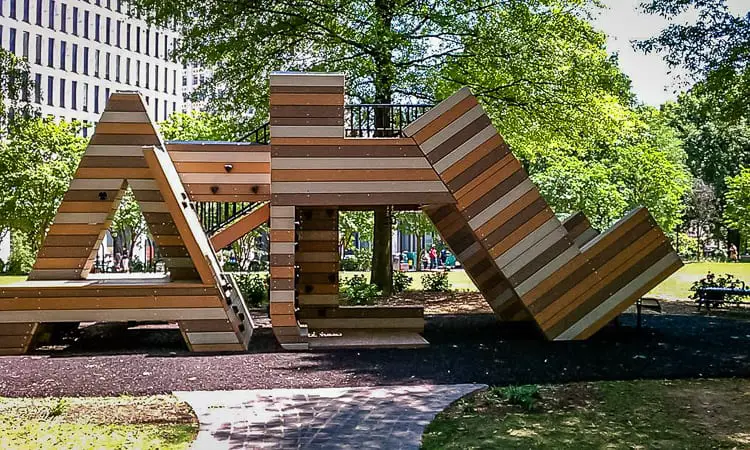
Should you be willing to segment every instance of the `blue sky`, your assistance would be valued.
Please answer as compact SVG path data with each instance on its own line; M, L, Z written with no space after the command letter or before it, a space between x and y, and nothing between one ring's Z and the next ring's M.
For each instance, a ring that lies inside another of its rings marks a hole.
M665 64L661 55L655 54L646 55L639 51L633 50L631 41L647 38L655 35L669 23L665 19L640 12L637 7L642 0L603 0L607 7L597 18L595 25L609 35L607 45L609 52L618 52L621 68L632 80L634 90L642 102L656 106L668 100L676 98L675 90L682 90L686 88L678 83L674 76L668 73L670 69ZM736 13L746 13L750 7L750 0L728 0L729 8ZM696 16L687 13L677 20L685 22Z

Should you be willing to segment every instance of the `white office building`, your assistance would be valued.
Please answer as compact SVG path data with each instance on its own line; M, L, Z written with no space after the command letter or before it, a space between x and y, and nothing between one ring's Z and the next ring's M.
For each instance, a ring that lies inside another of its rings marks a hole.
M152 26L142 20L128 17L125 2L113 0L0 0L0 47L28 60L31 68L35 89L33 101L38 105L43 115L95 123L103 110L110 93L120 90L137 90L143 93L153 120L162 121L173 111L183 111L183 67L171 57L178 35L170 30Z

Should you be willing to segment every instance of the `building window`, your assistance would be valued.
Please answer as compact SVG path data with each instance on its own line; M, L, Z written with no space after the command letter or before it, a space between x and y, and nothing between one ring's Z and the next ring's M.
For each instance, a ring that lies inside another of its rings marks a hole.
M154 107L154 120L158 120L158 114L159 110L158 106L159 106L158 98L155 98Z
M166 67L164 67L164 92L165 94L168 93L168 68Z
M73 80L72 82L71 80L71 107L73 110L77 110L77 81Z
M55 1L53 0L49 0L48 22L48 28L53 29L54 31L55 15Z
M168 37L165 33L164 38L164 47L163 56L165 61L168 61L169 56L168 53Z
M116 55L115 66L115 80L116 82L120 82L121 61L121 57L118 53L118 55Z
M145 64L145 88L148 89L149 89L150 79L150 65L147 61Z
M83 36L86 39L90 38L89 37L89 18L90 14L89 11L84 11Z
M155 32L155 42L154 53L154 57L158 58L159 56L159 33L157 32Z
M60 20L60 30L63 32L67 32L67 4L63 3L61 3Z
M126 57L125 76L125 83L129 85L130 85L130 77L131 65L131 61L130 57Z
M60 90L59 95L60 99L59 106L63 108L65 107L65 79L60 78Z
M14 28L10 28L9 41L9 50L11 53L15 53L16 49L16 29Z
M94 58L94 76L98 78L99 76L100 56L100 50L96 49L95 51Z
M145 53L146 55L150 55L150 31L151 30L147 29L145 31Z
M28 60L29 56L29 44L30 36L29 32L25 31L24 30L22 37L22 56Z
M111 31L111 18L107 17L105 23L105 43L109 45L111 42L111 37L110 39Z
M127 23L129 24L126 24L126 49L129 50L131 49L131 24Z
M168 102L165 98L165 100L163 100L163 120L166 120L168 117Z
M88 47L84 47L83 52L83 74L88 76L89 72L89 49Z
M159 89L159 69L157 65L154 65L154 88L157 92Z
M42 64L42 36L37 34L35 38L35 64L40 65Z
M136 86L140 86L140 78L141 66L141 62L140 60L136 60L136 75L135 84Z
M137 28L136 26L136 52L140 53L140 38L141 30L139 25Z
M110 64L111 60L109 51L105 55L105 78L106 80L110 80Z
M122 23L119 19L116 24L116 46L121 49L121 27Z
M72 49L71 68L72 72L77 73L77 69L78 69L77 65L78 53L78 44L73 43L72 45Z
M78 36L78 7L73 7L72 14L72 33L73 35Z
M172 85L173 89L172 91L172 95L176 95L177 79L177 70L175 69L173 69L173 81ZM183 83L185 82L185 78L183 76Z
M9 17L13 19L16 19L16 0L10 0L10 12Z
M36 25L38 26L42 26L43 6L42 8L43 0L37 0L36 3Z
M94 86L94 113L99 113L99 86Z
M52 76L48 76L47 79L47 103L49 106L53 106L53 85L54 81Z
M88 111L88 84L84 82L82 86L83 87L82 98L82 110L86 112Z
M105 88L105 95L104 99L105 103L105 107L110 95L110 90L109 88Z
M41 104L42 100L41 91L42 75L40 74L35 74L34 88L35 102L35 103L40 104Z
M29 23L29 20L30 0L23 0L23 21Z
M122 2L121 0L117 0L116 5L116 10L118 13L121 12L122 8Z
M100 38L101 18L100 14L96 14L95 17L94 39L96 42L100 42Z
M65 41L61 41L60 46L60 57L59 68L63 70L67 69L66 68L66 57L65 59L66 53L66 43Z
M48 41L48 67L53 67L54 51L54 38L49 38Z

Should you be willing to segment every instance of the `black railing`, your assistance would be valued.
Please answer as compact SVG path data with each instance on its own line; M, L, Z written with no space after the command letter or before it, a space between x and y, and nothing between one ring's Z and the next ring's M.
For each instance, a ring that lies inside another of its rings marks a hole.
M206 234L210 236L214 234L222 228L252 210L255 202L195 202L195 208L196 212Z
M344 123L346 137L401 137L404 128L430 109L433 105L423 104L351 104L345 106L345 114Z
M270 129L269 124L267 121L266 123L258 127L252 131L242 136L237 139L238 142L246 142L266 145L270 143Z

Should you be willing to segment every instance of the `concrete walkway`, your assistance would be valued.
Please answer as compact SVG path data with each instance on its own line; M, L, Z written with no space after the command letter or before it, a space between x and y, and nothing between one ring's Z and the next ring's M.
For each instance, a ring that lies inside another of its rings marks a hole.
M193 449L327 448L419 449L423 430L437 414L459 398L487 386L475 384L455 385L388 386L365 388L297 389L174 392L176 396L190 405L196 413L200 422L200 431Z

